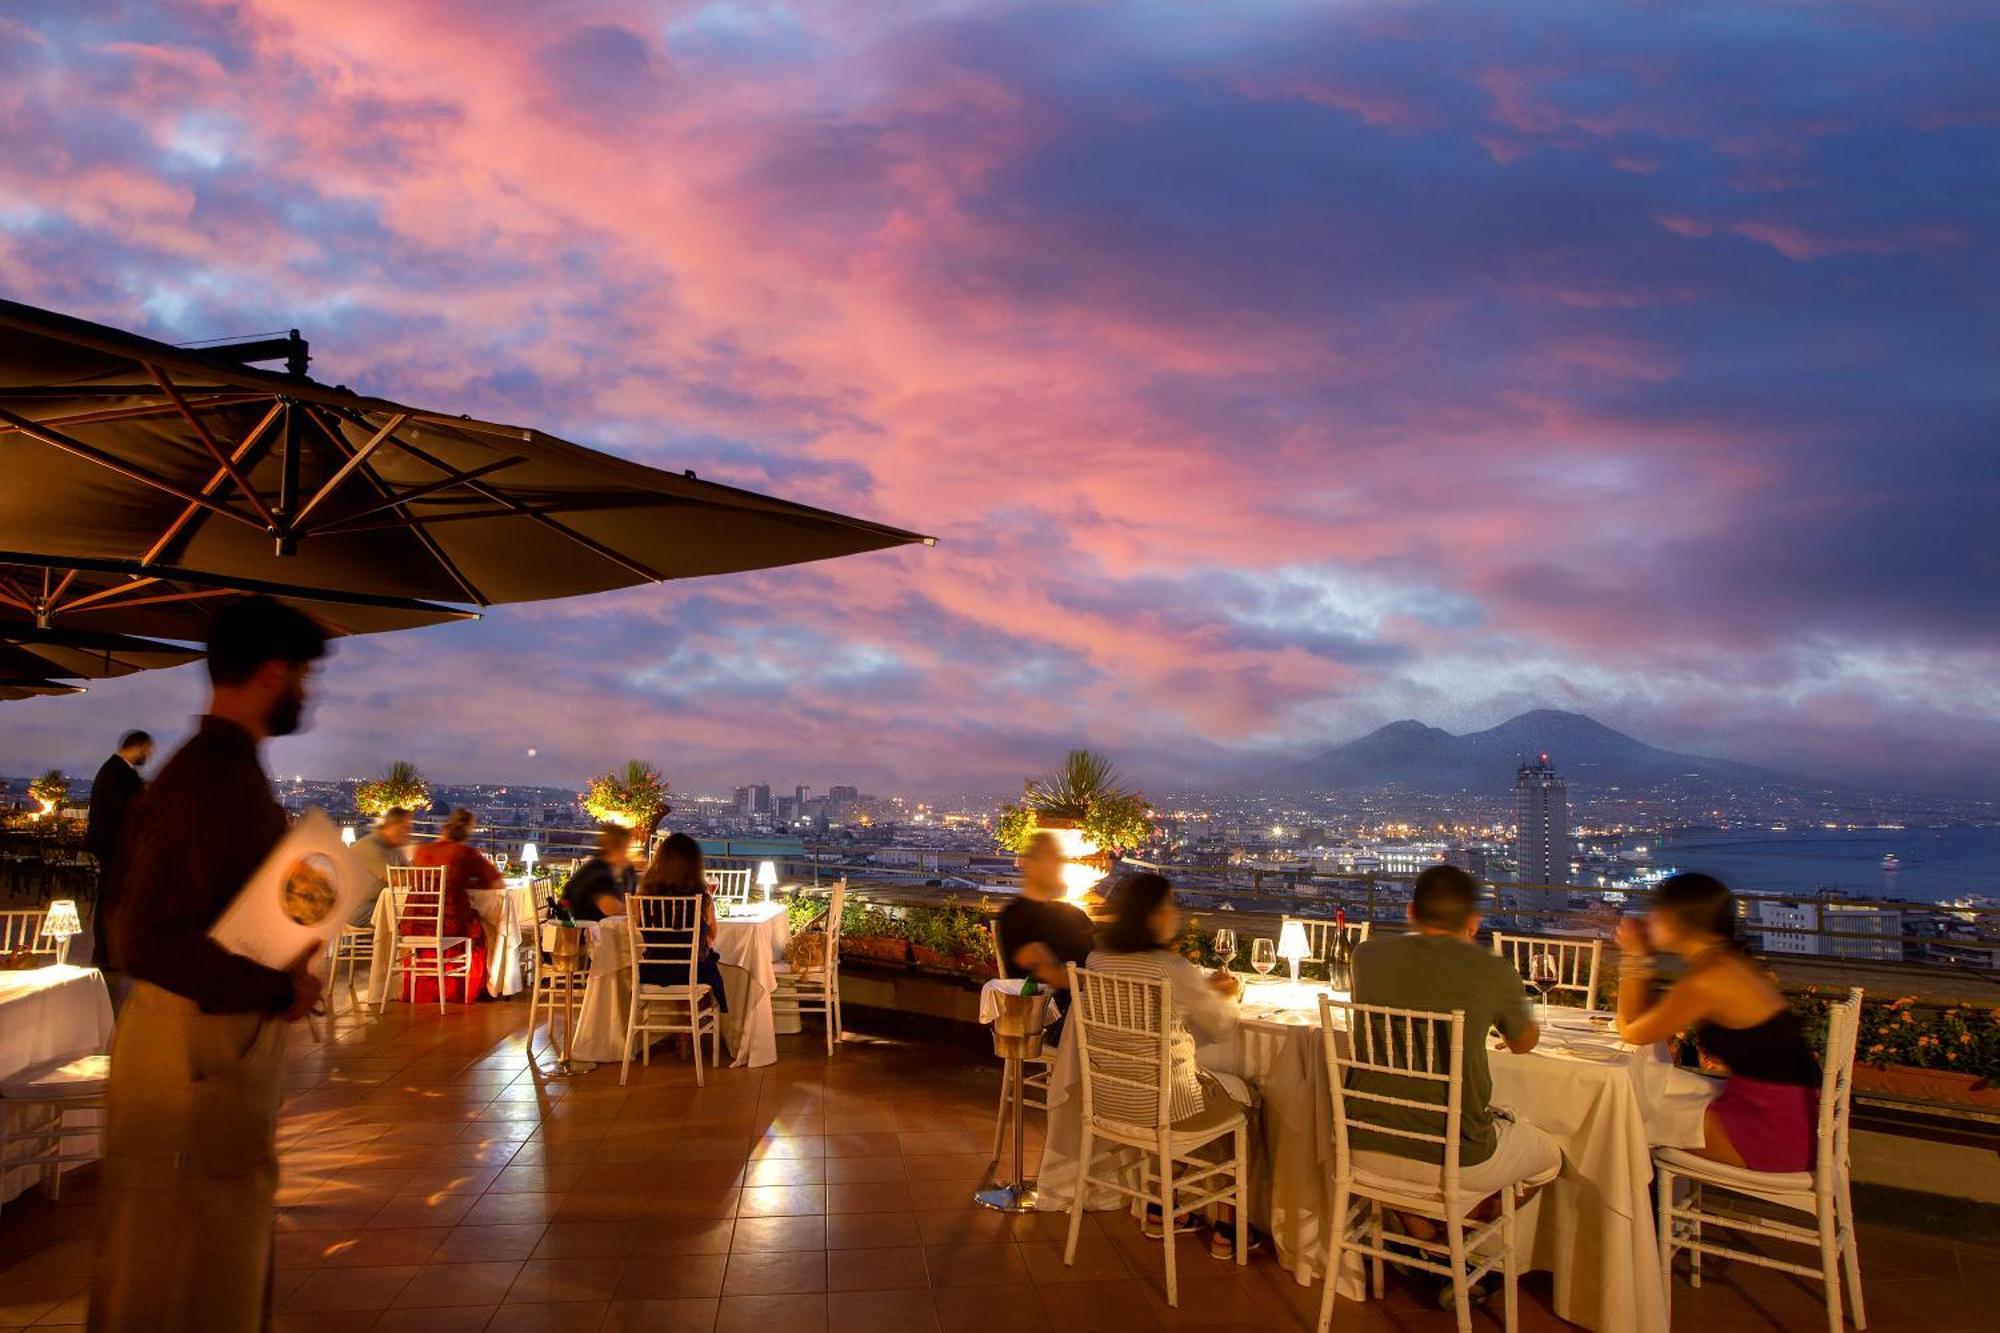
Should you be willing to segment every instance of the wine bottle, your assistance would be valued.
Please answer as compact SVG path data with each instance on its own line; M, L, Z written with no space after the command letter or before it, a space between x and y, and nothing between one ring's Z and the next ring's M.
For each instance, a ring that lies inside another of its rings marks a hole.
M1025 997L1039 993L1040 985L1034 974L1030 973L1024 978L1019 994Z
M1327 951L1328 980L1333 990L1350 994L1352 990L1352 947L1347 930L1345 911L1344 907L1337 909L1333 938Z

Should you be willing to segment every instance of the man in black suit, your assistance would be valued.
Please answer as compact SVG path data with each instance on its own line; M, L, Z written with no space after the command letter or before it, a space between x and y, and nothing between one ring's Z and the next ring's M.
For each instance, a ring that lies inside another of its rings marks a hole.
M108 919L116 901L115 862L129 809L146 785L139 773L151 757L154 741L147 732L137 730L126 733L114 754L105 760L93 779L84 845L98 861L99 891L93 917L93 965L108 972L112 965L108 944Z

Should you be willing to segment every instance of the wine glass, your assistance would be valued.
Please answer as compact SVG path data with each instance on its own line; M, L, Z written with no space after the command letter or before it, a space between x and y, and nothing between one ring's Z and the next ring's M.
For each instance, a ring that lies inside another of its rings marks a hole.
M1267 978L1277 964L1276 946L1274 941L1269 938L1260 937L1253 940L1250 957L1252 966L1262 976Z
M1559 961L1554 953L1547 951L1536 951L1530 957L1529 982L1541 995L1541 1022L1545 1025L1548 1020L1548 992L1560 979Z
M1238 943L1236 933L1233 929L1224 928L1216 931L1213 938L1214 949L1220 967L1228 969L1238 952Z

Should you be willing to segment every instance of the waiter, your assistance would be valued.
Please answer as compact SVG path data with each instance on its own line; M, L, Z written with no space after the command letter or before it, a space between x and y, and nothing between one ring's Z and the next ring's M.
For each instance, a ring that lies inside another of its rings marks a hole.
M117 883L113 876L114 858L120 847L123 830L130 807L145 787L140 773L151 757L155 742L144 730L126 732L113 755L106 759L93 778L84 845L97 861L99 889L93 916L93 965L107 972L113 968L108 939L108 922L116 901Z
M309 617L264 597L235 602L215 618L206 650L212 700L193 737L169 760L131 814L118 911L111 925L113 951L135 982L112 1039L102 1199L88 1327L101 1333L250 1333L268 1326L280 1075L288 1025L315 1009L323 986L310 969L320 947L310 946L282 972L226 951L207 933L288 828L258 757L260 742L299 729L313 664L325 653L325 634Z

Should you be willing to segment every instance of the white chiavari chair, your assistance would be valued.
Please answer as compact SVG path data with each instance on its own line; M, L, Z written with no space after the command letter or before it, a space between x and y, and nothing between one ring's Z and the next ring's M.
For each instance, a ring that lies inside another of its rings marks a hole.
M1603 940L1597 939L1543 937L1495 932L1491 936L1491 952L1508 960L1525 979L1530 977L1534 957L1539 954L1554 956L1557 966L1556 980L1547 987L1548 993L1576 995L1583 1010L1595 1009L1598 1001Z
M389 866L387 891L391 894L398 935L391 957L389 984L383 991L385 998L395 989L398 973L408 985L416 976L427 975L435 979L439 1012L446 1012L446 981L464 979L471 986L473 947L469 936L443 934L446 867Z
M719 908L726 904L744 904L750 902L752 871L748 868L736 869L707 869L704 875Z
M697 1086L705 1086L700 1041L705 1032L711 1039L710 1063L719 1066L720 1009L709 985L699 981L697 973L702 951L702 900L696 896L660 896L628 895L626 924L633 975L620 1084L626 1084L634 1039L641 1039L642 1063L650 1065L651 1034L690 1034ZM664 982L646 980L648 966L670 978Z
M37 962L54 963L58 953L58 940L41 933L47 914L45 909L0 910L0 959L23 955Z
M59 1198L62 1173L66 1166L97 1159L99 1153L96 1141L101 1134L110 1056L103 1054L62 1056L19 1072L0 1084L0 1158L10 1170L39 1165L51 1198ZM91 1139L89 1146L71 1148L73 1140ZM86 1120L80 1117L83 1112L96 1112Z
M1283 923L1297 921L1304 929L1310 951L1302 961L1324 964L1327 960L1329 946L1335 932L1342 928L1336 921L1290 916L1283 916ZM1345 922L1345 931L1349 945L1359 945L1369 938L1371 922L1367 920Z
M1178 1305L1174 1218L1223 1201L1235 1206L1236 1263L1246 1264L1249 1244L1247 1116L1241 1107L1208 1108L1176 1122L1172 1114L1171 1050L1174 1022L1168 982L1087 970L1068 964L1071 999L1065 1038L1076 1040L1082 1091L1082 1129L1077 1178L1063 1262L1073 1264L1084 1211L1095 1185L1160 1208L1165 1237L1165 1290L1169 1306ZM1094 1158L1102 1146L1135 1149L1144 1156L1140 1188L1131 1187L1115 1164L1108 1175L1093 1175ZM1233 1156L1221 1163L1197 1156L1202 1149L1223 1138L1233 1139Z
M1841 1333L1843 1326L1841 1283L1843 1270L1855 1329L1866 1327L1850 1177L1850 1128L1853 1066L1863 991L1853 987L1845 1001L1830 1004L1817 1120L1815 1165L1809 1172L1775 1173L1728 1165L1676 1149L1654 1149L1661 1269L1670 1308L1672 1291L1672 1255L1679 1249L1690 1253L1690 1285L1700 1288L1702 1255L1716 1255L1822 1282L1829 1333ZM1818 1249L1818 1263L1812 1266L1704 1239L1704 1225ZM1813 1218L1812 1226L1744 1213L1711 1211L1703 1205L1708 1189L1745 1197ZM1677 1181L1689 1186L1685 1203L1675 1199Z
M360 1015L367 1007L360 994L356 980L359 966L372 962L375 938L371 915L371 925L345 925L332 944L329 977L329 1009L342 985L342 976L345 972L345 988L350 1000L350 1011Z
M1051 1073L1056 1053L1045 1046L1043 1054L1023 1061L1022 1099L1024 1109L1047 1112ZM996 1116L993 1152L994 1162L1000 1159L1013 1100L1012 1080L1003 1077ZM1013 971L1000 946L997 922L990 922L987 928L998 976L1003 979L1012 978Z
M839 975L839 949L847 883L843 877L833 887L824 929L826 938L824 962L818 967L802 971L795 970L788 964L781 965L775 977L774 1006L802 1015L819 1013L825 1020L827 1054L832 1054L843 1030L840 1008Z
M1512 1333L1518 1318L1517 1190L1553 1178L1553 1172L1481 1192L1461 1187L1461 1127L1463 1107L1464 1012L1438 1013L1339 1002L1324 994L1320 1001L1323 1050L1334 1110L1334 1185L1318 1331L1328 1333L1343 1254L1353 1251L1371 1260L1373 1296L1383 1298L1385 1260L1436 1274L1451 1282L1459 1333L1470 1333L1470 1294L1473 1284L1497 1268L1503 1275L1504 1328ZM1349 1142L1352 1128L1427 1146L1442 1157L1435 1185L1374 1171L1357 1162ZM1384 1240L1382 1209L1431 1218L1446 1235L1443 1241L1400 1235ZM1437 1132L1390 1126L1370 1119L1369 1108L1396 1107L1438 1119ZM1499 1216L1483 1223L1471 1220L1472 1211L1496 1193L1500 1200ZM1351 1204L1358 1199L1369 1205L1362 1223L1350 1225ZM1418 1096L1427 1085L1444 1093L1441 1102ZM1365 1075L1365 1086L1349 1086L1354 1073Z

